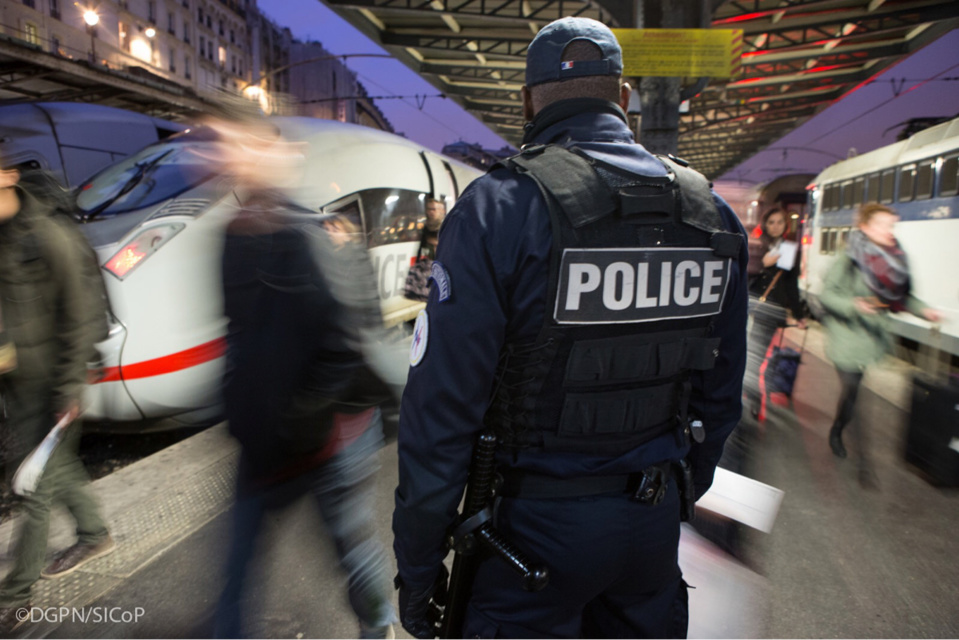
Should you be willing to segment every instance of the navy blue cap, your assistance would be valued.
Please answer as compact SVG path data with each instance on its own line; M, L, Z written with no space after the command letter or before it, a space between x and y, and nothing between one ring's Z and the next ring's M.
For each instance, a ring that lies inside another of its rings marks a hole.
M542 83L553 82L575 77L592 76L620 76L623 69L621 48L613 33L606 25L593 19L577 17L565 17L549 23L534 37L527 50L526 67L526 85L531 87ZM570 43L579 40L583 40L595 44L602 53L602 60L562 62L563 52Z

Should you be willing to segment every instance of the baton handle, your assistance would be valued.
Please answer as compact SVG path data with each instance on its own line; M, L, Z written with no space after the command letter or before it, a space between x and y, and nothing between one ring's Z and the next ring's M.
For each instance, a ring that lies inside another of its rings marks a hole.
M547 586L549 578L547 567L540 565L533 565L522 551L517 548L498 531L487 523L474 532L475 537L485 545L493 554L504 562L521 576L524 590L532 592L540 591Z

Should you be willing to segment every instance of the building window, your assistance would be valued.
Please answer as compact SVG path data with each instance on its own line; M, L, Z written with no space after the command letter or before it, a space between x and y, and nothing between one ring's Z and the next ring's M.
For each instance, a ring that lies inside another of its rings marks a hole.
M229 32L230 38L230 42L231 44L235 44L235 32L232 28Z
M61 42L59 36L55 35L51 35L51 53L59 55L63 55L61 51Z
M191 79L192 75L191 71L192 61L189 55L184 54L184 67L185 75L184 73L186 79Z
M176 36L175 23L175 14L172 12L168 12L168 32L172 35Z
M171 48L169 52L169 70L171 73L175 73L177 69L176 68L176 51Z
M29 22L25 22L23 30L24 34L24 40L31 44L39 46L40 44L39 32L36 24Z
M214 44L212 40L211 40L207 42L207 49L208 59L212 61L214 60Z
M221 18L218 22L218 31L220 36L222 37L225 35L224 26L224 22Z
M150 22L156 24L157 21L156 4L155 0L149 0L148 5L148 18Z
M218 50L218 60L220 68L225 68L226 64L227 54L225 47L219 45Z
M184 17L183 24L183 39L185 43L190 43L190 35L189 24L188 20Z
M205 19L206 26L207 28L212 30L212 18L211 16L208 12Z
M60 5L59 0L49 0L50 15L55 19L61 19L60 9Z
M34 9L36 8L35 4L35 0L22 0L22 3L26 6Z
M182 6L185 8L189 9L189 0L182 0Z
M204 18L203 8L202 7L198 7L198 22L202 25Z

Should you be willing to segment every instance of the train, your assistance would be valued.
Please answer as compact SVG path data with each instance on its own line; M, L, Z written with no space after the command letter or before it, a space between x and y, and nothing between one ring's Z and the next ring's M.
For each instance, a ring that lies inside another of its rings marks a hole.
M907 313L892 314L893 331L898 338L948 354L955 360L959 355L959 249L959 117L918 132L909 138L833 164L821 171L807 186L807 213L800 230L803 265L799 288L815 316L821 312L819 301L825 275L837 256L845 250L849 234L855 228L857 210L864 202L878 202L892 207L900 217L895 233L908 257L912 279L912 292L921 300L944 313L946 317L941 326L935 328L924 320Z
M168 137L99 172L76 189L76 202L81 228L99 256L111 310L109 336L98 345L103 360L90 366L84 420L102 429L146 431L212 423L220 417L219 387L224 361L226 321L222 314L220 261L224 228L238 204L231 181L223 177L215 161L215 137L204 127ZM399 136L359 125L308 118L270 118L285 140L302 143L305 169L301 182L284 192L293 203L320 216L342 215L365 237L376 277L385 324L398 326L415 317L424 304L403 296L406 275L417 254L425 219L425 198L432 197L451 207L467 184L482 173Z
M72 188L85 181L98 171L117 162L148 145L186 130L187 125L116 108L93 104L53 102L32 102L0 105L0 156L5 166L41 169L54 175L65 187Z

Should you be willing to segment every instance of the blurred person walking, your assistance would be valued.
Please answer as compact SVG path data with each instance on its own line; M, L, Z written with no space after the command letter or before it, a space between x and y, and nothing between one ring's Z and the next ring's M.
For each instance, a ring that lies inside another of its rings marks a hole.
M761 221L762 234L755 248L750 250L749 273L750 312L751 320L747 343L748 349L747 364L744 386L749 408L754 416L759 414L763 398L760 381L760 369L775 333L780 328L786 326L789 312L801 328L806 328L798 287L799 264L794 248L792 262L784 268L781 258L788 242L785 237L788 221L785 211L775 207L764 215Z
M878 203L866 203L858 212L857 229L850 234L846 251L838 256L825 278L821 302L827 313L824 319L828 343L828 352L838 372L842 386L835 420L828 435L831 451L840 459L848 456L842 438L843 430L850 424L856 424L859 454L859 482L865 488L878 489L878 481L870 458L868 429L863 420L855 417L855 405L865 369L883 358L892 348L893 340L889 331L889 312L907 311L932 322L941 322L942 314L926 305L911 294L911 282L907 257L894 236L894 227L899 218L894 209Z
M228 169L236 181L240 208L227 228L222 262L225 314L229 320L227 358L223 395L230 433L240 442L241 450L226 582L216 610L215 637L239 637L242 631L242 595L249 567L265 514L310 493L334 541L340 564L348 576L349 601L358 619L361 637L388 637L395 619L384 548L374 534L371 480L379 467L376 453L382 444L382 426L378 405L388 394L365 366L358 331L382 323L371 266L363 250L350 240L349 228L333 223L322 229L315 215L287 201L278 187L289 183L297 151L276 138L265 123L251 123L253 130L220 125Z
M101 283L98 279L96 256L72 221L56 210L63 204L63 191L55 181L41 173L0 170L0 297L2 301L3 326L11 344L7 369L0 380L6 417L4 458L8 480L29 452L40 443L56 422L64 418L71 423L65 437L50 458L35 491L24 496L22 523L13 553L14 566L0 584L0 631L10 633L23 622L16 612L29 604L32 586L40 577L55 578L74 572L86 563L116 548L89 488L89 478L77 454L82 429L75 421L81 412L81 396L87 375L87 363L96 359L95 341L104 337L106 328ZM77 543L60 553L44 568L52 505L63 504L76 521Z

